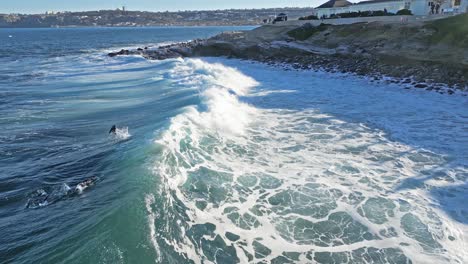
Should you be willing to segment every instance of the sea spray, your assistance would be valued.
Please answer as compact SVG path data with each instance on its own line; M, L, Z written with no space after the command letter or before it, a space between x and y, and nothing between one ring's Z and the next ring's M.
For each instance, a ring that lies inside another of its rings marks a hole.
M164 181L158 192L170 202L170 207L162 207L160 211L171 211L174 217L180 219L180 237L171 244L177 251L198 263L223 263L268 261L317 262L324 263L335 260L362 262L375 258L388 262L400 263L438 261L464 259L455 248L443 247L447 240L445 232L460 233L461 229L443 223L450 222L443 213L431 206L432 202L422 191L397 191L404 180L416 176L422 168L436 168L445 164L443 156L434 152L388 140L383 132L359 123L352 123L315 110L261 110L243 103L230 89L248 95L244 87L236 87L237 81L227 83L223 80L251 79L234 69L216 64L212 65L198 60L184 60L174 70L174 81L197 88L203 105L190 107L172 119L170 127L155 141L163 150L154 167L154 173ZM259 83L251 80L252 88ZM234 127L229 121L237 119ZM178 212L172 208L185 208ZM458 167L458 173L464 172Z
M0 86L0 106L2 129L0 135L0 229L5 231L0 238L0 262L167 263L254 263L262 262L311 263L347 262L406 263L467 263L468 214L466 210L467 171L466 98L458 93L448 96L419 89L406 90L398 83L374 83L351 75L309 71L289 71L256 63L222 58L183 59L148 61L139 56L109 58L104 50L169 41L181 41L231 29L210 27L206 28L138 28L6 29L17 41L4 42ZM99 177L99 183L79 196L66 196L59 201L34 209L24 208L30 198L37 197L39 201L65 182L72 187L91 176ZM128 127L132 139L125 142L110 140L106 133L113 124Z

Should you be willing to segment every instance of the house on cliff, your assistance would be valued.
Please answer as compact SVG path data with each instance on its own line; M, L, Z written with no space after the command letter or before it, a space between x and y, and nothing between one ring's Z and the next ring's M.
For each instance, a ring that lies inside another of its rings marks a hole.
M339 14L356 12L377 11L383 11L385 10L390 13L396 13L400 10L407 9L411 11L413 15L427 15L431 13L431 6L439 4L440 6L439 13L463 13L468 12L468 0L369 0L356 3L352 3L346 0L330 0L314 9L314 15L320 18L323 17L328 17Z

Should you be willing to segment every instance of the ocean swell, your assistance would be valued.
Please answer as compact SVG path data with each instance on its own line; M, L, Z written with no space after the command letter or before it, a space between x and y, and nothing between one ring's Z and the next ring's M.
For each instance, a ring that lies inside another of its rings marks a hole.
M322 263L341 262L370 263L420 263L449 261L460 264L466 257L459 249L465 246L463 227L433 205L433 201L424 189L400 189L407 179L417 177L422 170L436 170L446 164L446 156L429 150L390 140L384 132L360 123L355 123L322 113L317 109L294 110L278 109L259 109L245 103L239 96L247 97L259 82L234 68L199 60L179 60L169 76L178 85L198 90L201 104L187 107L184 112L171 119L169 128L154 141L161 150L153 168L153 173L162 180L156 191L163 202L161 208L153 208L150 215L157 213L160 217L157 234L158 249L175 250L183 260L198 263L254 263L315 262ZM466 169L459 166L449 168L448 173L455 175L466 174Z

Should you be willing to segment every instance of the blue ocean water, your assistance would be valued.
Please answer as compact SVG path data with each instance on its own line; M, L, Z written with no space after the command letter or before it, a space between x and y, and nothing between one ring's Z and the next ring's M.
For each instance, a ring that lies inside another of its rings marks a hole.
M204 58L149 61L137 56L108 58L106 52L128 47L153 47L167 43L207 37L226 30L249 30L235 27L196 27L192 28L91 28L61 29L0 29L0 187L0 262L11 263L432 263L463 263L468 261L468 210L464 203L468 195L468 133L467 98L459 93L452 96L422 91L406 90L396 84L375 83L354 76L313 71L291 71L250 62L220 58ZM75 186L90 178L97 180L81 193L74 192ZM114 123L117 127L116 135L107 134Z

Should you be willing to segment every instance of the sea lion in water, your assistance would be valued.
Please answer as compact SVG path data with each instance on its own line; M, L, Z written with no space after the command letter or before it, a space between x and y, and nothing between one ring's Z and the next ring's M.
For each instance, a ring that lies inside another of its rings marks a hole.
M97 177L92 177L78 184L75 188L75 193L80 194L86 189L91 186L97 181Z
M26 206L28 208L34 208L46 206L50 204L54 203L62 199L66 196L72 194L71 189L68 185L64 183L63 185L53 187L47 191L43 189L40 189L32 193L30 198Z
M116 128L117 130L116 125L113 125L110 130L109 133L110 134L116 134Z
M68 197L81 194L83 191L93 185L99 179L96 177L92 177L83 181L76 185L76 186L73 190L65 183L59 186L53 187L49 191L50 193L43 189L37 190L31 194L26 206L26 208L36 208L46 206Z

